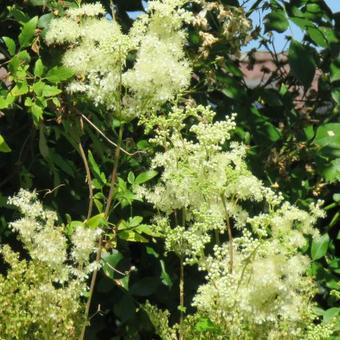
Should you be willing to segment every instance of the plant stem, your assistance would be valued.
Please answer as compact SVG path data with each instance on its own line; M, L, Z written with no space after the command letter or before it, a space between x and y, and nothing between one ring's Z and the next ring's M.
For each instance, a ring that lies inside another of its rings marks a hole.
M183 340L183 329L182 331L184 316L184 271L183 256L180 256L180 281L179 285L180 295L180 325L179 336L179 340Z
M87 219L89 219L90 218L92 214L93 204L93 196L92 181L91 174L88 163L86 155L84 150L80 142L78 144L79 151L84 164L85 169L86 173L87 182L89 191L89 202L87 215Z
M109 216L110 209L112 202L117 177L117 173L120 155L122 139L123 135L123 125L121 125L119 130L119 134L118 141L115 151L114 158L114 164L111 176L110 188L105 209L104 214L104 218L107 220ZM103 236L102 238L102 234L99 238L98 243L96 257L95 261L97 265L92 274L88 300L87 301L85 312L85 320L81 335L80 334L79 340L83 340L84 339L87 323L89 313L92 299L94 291L98 270L99 265L101 258Z
M121 147L122 140L123 134L123 125L121 125L119 131L118 142L115 150L114 159L114 164L112 172L111 177L110 189L104 213L106 219L108 217L115 189L115 185L117 176L117 173L119 162Z
M179 340L183 340L183 331L184 309L184 261L184 257L183 253L179 256L180 264L180 277L179 288L180 316L180 323L179 336ZM182 224L183 228L185 228L186 220L186 210L187 209L183 208L182 213Z
M224 195L222 193L221 197L223 205L225 212L227 229L229 242L228 244L229 248L229 259L230 257L229 264L229 273L231 274L233 271L234 254L233 249L233 238L231 228L229 215L227 211L226 203Z

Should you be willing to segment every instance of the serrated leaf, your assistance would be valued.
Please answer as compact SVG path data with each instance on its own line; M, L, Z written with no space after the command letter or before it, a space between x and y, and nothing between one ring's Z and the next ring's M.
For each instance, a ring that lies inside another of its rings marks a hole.
M128 241L133 242L147 243L148 241L147 239L132 230L123 230L118 232L118 236L120 239Z
M274 9L274 10L265 16L264 20L265 28L265 32L274 31L281 33L285 32L289 26L289 23L285 12L281 9Z
M41 119L42 119L44 110L43 109L41 106L35 103L33 103L31 107L31 111L33 115L33 119L36 125L37 124L38 124Z
M24 83L17 83L13 88L10 93L11 95L16 97L21 96L28 93L28 87L26 82L22 82Z
M138 175L135 180L134 184L139 185L144 183L150 180L156 176L157 176L158 172L153 170L149 170L149 171L144 172Z
M288 59L291 70L295 77L303 84L305 88L309 87L314 77L316 68L316 64L313 55L313 49L303 45L296 40L292 40L288 52Z
M206 318L202 318L197 322L195 326L195 330L199 332L203 332L211 330L214 330L216 327L210 320Z
M328 234L327 233L317 238L313 239L311 249L311 256L313 260L317 260L323 257L327 252L328 247L330 239Z
M55 96L61 93L62 91L58 88L55 86L45 85L42 90L42 96L45 97L50 97Z
M340 308L336 307L334 307L327 309L323 314L323 318L324 322L328 322L332 320L334 321L339 320L340 314Z
M139 225L143 221L143 217L139 216L135 216L131 218L128 221L128 226L131 228L133 228Z
M10 56L14 56L16 51L16 45L14 40L8 37L2 37L3 40L6 46L7 50L10 55Z
M44 71L44 66L41 59L39 58L36 62L34 68L34 75L38 77L41 77L43 75Z
M21 48L25 48L29 46L31 43L34 37L36 27L37 27L38 20L38 16L36 16L29 20L28 22L24 23L20 33L18 37L19 43Z
M12 104L14 100L12 99L16 98L10 95L6 95L8 96L6 98L2 97L0 97L0 110L3 109L7 108Z
M101 214L98 214L85 221L85 225L89 227L94 229L104 225L106 224L105 215L104 213L99 213Z
M66 80L70 78L74 75L74 72L68 68L67 68L63 66L58 66L54 67L47 72L46 77L47 80L53 83L58 83Z
M139 233L139 234L143 233L149 236L154 237L161 237L162 235L158 232L154 231L152 226L144 224L138 226L133 230L135 231Z
M7 153L12 151L11 149L6 142L2 135L0 133L0 152Z
M334 183L332 182L340 181L340 158L338 158L334 160L330 162L331 163L322 170L322 174L324 178L327 182Z

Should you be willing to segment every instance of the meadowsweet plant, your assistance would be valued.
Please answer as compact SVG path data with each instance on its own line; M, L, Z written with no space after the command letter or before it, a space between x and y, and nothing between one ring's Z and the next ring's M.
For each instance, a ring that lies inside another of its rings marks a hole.
M145 197L160 213L154 218L154 226L164 235L166 251L177 253L182 265L197 265L199 270L206 273L206 282L200 286L191 303L197 310L197 315L210 321L217 339L279 339L326 338L332 333L332 326L328 324L314 328L315 317L312 300L317 288L308 274L309 258L301 254L301 249L306 245L307 237L316 237L319 233L314 227L316 220L325 214L319 207L321 202L311 205L309 211L304 211L285 201L282 195L267 187L249 171L245 161L246 150L245 146L232 140L232 134L235 127L234 114L223 121L214 121L214 112L208 108L199 106L194 108L181 109L175 108L169 115L149 122L150 126L155 126L156 135L150 141L163 148L163 152L157 153L152 163L152 169L163 169L159 182L153 187L139 189L139 194ZM187 324L182 320L178 328L180 338L189 338ZM183 287L185 278L182 270L180 296L180 306L184 303ZM157 326L164 335L165 322L158 322ZM191 117L195 122L188 127L183 121ZM153 315L154 309L147 304L146 310ZM171 338L174 330L170 329L165 338ZM317 333L319 337L311 335Z
M213 45L229 43L231 53L236 53L249 36L250 24L242 11L215 1L155 0L148 2L147 11L136 20L127 34L113 17L108 19L101 3L89 4L67 9L62 17L55 17L50 24L45 37L46 44L65 48L62 64L74 72L74 79L67 84L66 90L74 98L94 104L98 111L107 113L120 121L110 184L91 154L89 162L80 142L79 147L86 170L91 202L94 187L89 168L109 187L106 198L106 187L100 192L99 216L111 230L106 239L116 240L119 235L130 235L134 228L147 231L149 236L161 235L165 253L177 254L179 266L179 321L172 324L176 316L147 302L143 307L161 339L304 339L324 339L333 333L333 323L320 323L314 313L316 285L308 274L309 258L303 254L309 240L319 236L314 224L324 215L319 201L305 211L284 200L283 195L265 186L248 168L246 161L247 147L233 138L236 125L236 113L217 121L215 112L208 106L190 105L184 93L190 88L194 62L186 51L187 35L186 26L192 25L200 30L199 57L207 58ZM0 338L67 339L84 338L104 244L100 229L87 228L83 222L71 232L58 224L56 214L43 208L35 193L22 190L8 202L20 208L23 217L11 224L27 253L20 255L5 245L0 249L8 268L6 275L0 276L1 304L6 307L0 315ZM136 118L156 151L149 174L160 173L153 185L139 186L146 181L130 173L128 180L134 193L127 190L127 185L119 176L119 160L123 148L124 127ZM113 203L122 190L121 182L130 196L148 202L155 210L150 223L156 232L150 232L147 225L136 225L125 223L112 223L115 209L120 203ZM191 266L206 277L190 300L185 296L186 266ZM115 280L115 274L127 275L115 268L115 258L109 278L127 290L129 280ZM90 262L90 256L96 250L96 261ZM194 312L190 314L185 309L189 305ZM210 27L213 20L218 27Z
M82 226L76 227L70 239L64 226L57 223L57 216L55 212L44 209L38 199L37 194L21 189L16 196L9 198L8 203L18 208L23 216L9 225L16 232L25 252L19 253L6 244L0 247L1 261L4 261L8 269L6 274L0 276L0 302L2 307L0 314L0 339L74 339L79 336L84 314L84 298L88 292L87 279L95 264L90 262L90 256L95 250L95 244L101 230L88 229Z

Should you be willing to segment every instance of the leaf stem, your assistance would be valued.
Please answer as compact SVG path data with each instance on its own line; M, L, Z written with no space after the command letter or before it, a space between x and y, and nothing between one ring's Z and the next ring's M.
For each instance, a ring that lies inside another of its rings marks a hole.
M88 186L89 194L89 202L88 206L87 219L89 219L91 217L93 208L93 196L92 179L90 170L86 155L84 150L80 142L78 144L79 151L84 164L85 169L86 173L86 177Z

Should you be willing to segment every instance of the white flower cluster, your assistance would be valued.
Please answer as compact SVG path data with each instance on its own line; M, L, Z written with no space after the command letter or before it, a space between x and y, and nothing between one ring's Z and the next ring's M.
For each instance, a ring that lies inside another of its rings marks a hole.
M151 141L165 150L157 154L152 162L152 169L162 169L160 180L154 187L138 189L140 193L161 213L154 223L164 234L166 250L174 252L188 264L198 264L200 270L207 272L206 284L200 286L193 302L199 314L207 317L220 328L225 329L224 338L252 338L257 334L264 338L273 339L290 336L294 339L300 339L314 320L311 299L315 292L312 280L306 273L309 263L308 258L299 254L299 250L305 245L307 235L316 236L319 232L313 227L317 220L324 215L318 204L311 205L309 213L283 200L283 196L268 188L248 170L245 160L245 146L230 140L236 123L234 115L221 122L213 122L215 114L212 110L201 106L185 110L176 109L167 117L157 117L148 124L156 127L156 135ZM224 239L224 245L216 246L213 255L206 254L214 236L217 244ZM184 120L190 117L198 122L186 130Z
M87 280L89 274L93 269L93 262L90 262L90 255L94 252L98 234L98 230L78 226L69 241L63 226L58 226L56 213L43 209L42 204L38 201L36 193L21 189L16 196L9 198L8 203L17 207L24 216L9 225L17 234L28 254L27 259L20 259L19 253L14 252L9 245L3 245L0 249L0 254L9 267L5 275L0 274L0 303L2 307L0 313L0 339L75 339L79 337L83 322L85 306L83 296L88 291Z
M71 273L77 272L81 277L86 277L90 271L90 256L95 250L95 244L101 231L78 226L72 236L71 256L73 261L68 258L67 251L69 247L63 226L56 225L57 219L57 215L51 211L45 210L40 202L38 201L36 193L20 189L17 195L9 198L8 203L17 207L23 215L23 217L11 223L10 227L17 232L20 239L27 250L32 260L40 262L47 266L53 275L50 277L54 280L61 281L72 279ZM69 264L74 263L74 268Z
M178 93L189 85L191 74L191 68L184 54L185 33L182 28L184 22L190 20L190 14L181 8L188 0L150 1L148 8L148 13L143 15L136 20L128 35L122 33L118 24L114 18L110 21L101 17L105 11L100 4L88 4L76 9L67 10L64 17L52 20L46 38L48 44L61 44L68 45L68 49L64 54L63 63L75 72L77 77L68 87L69 93L83 93L97 105L102 105L113 112L118 118L129 120L150 110L154 111L167 101L173 99ZM136 50L136 59L132 69L126 69L127 59Z

